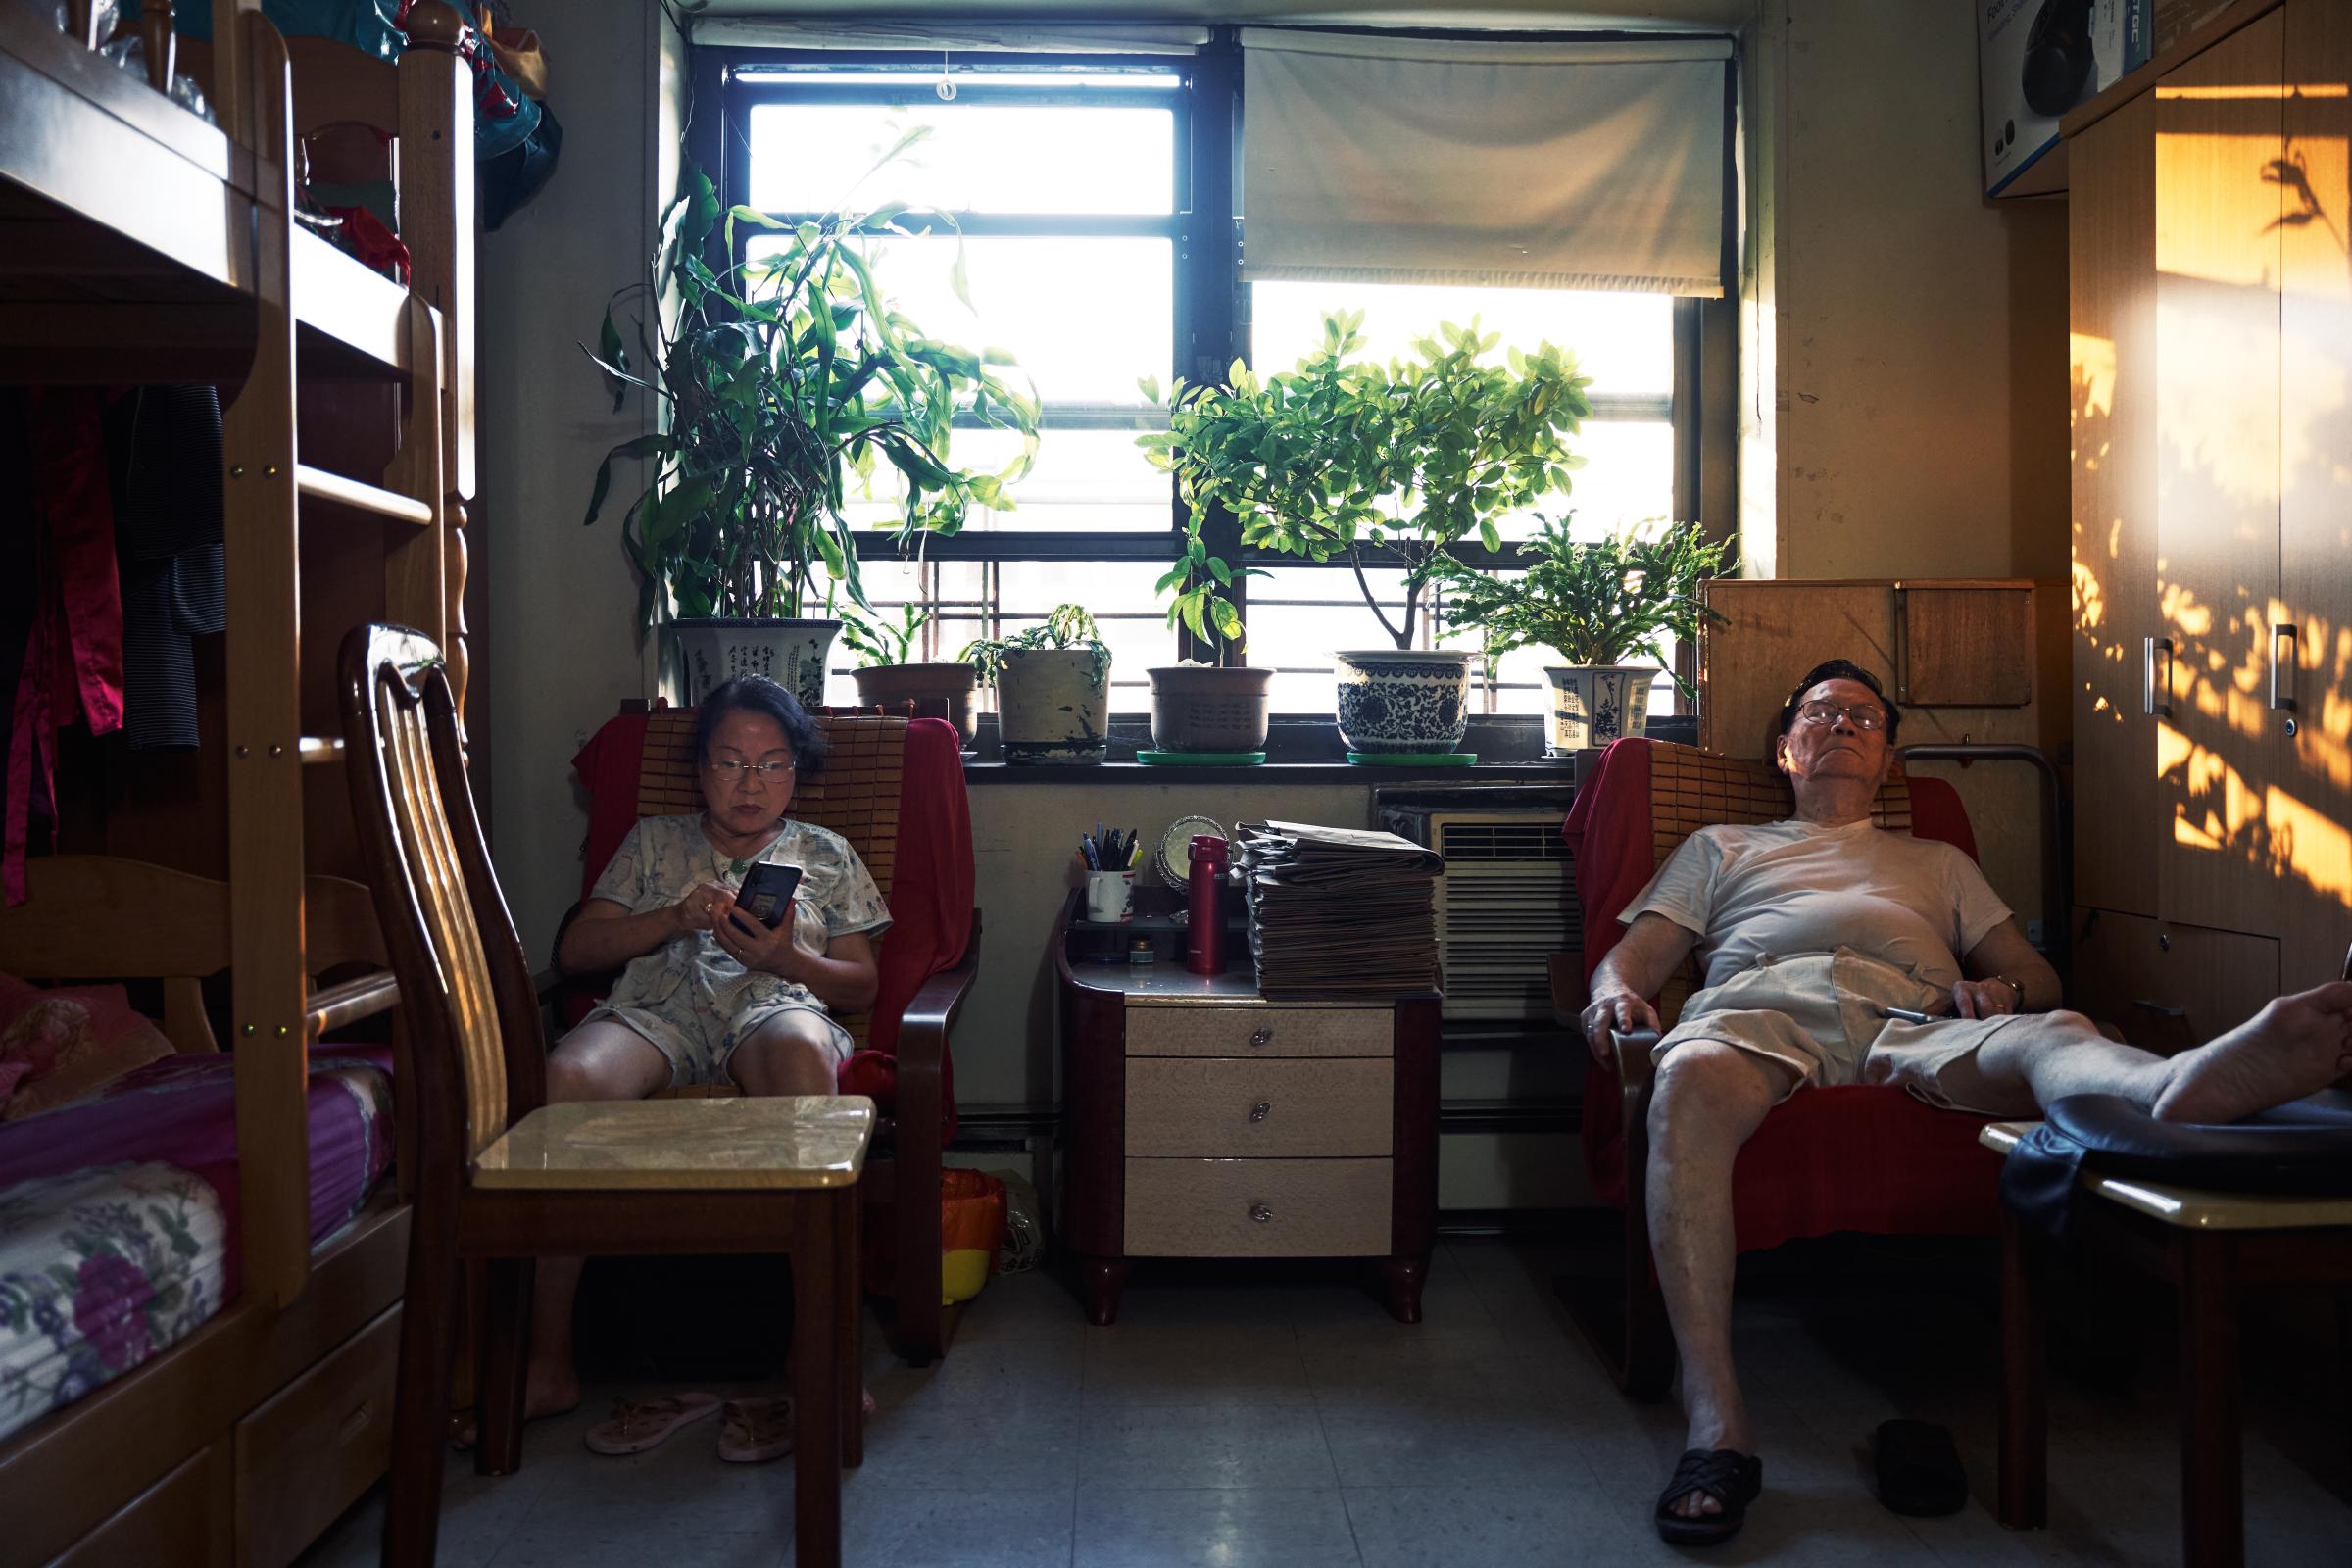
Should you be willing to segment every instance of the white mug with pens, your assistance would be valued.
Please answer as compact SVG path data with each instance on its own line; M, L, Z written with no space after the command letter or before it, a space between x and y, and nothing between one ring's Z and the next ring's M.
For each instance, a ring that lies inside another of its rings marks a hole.
M1101 923L1122 922L1132 916L1136 859L1140 853L1139 834L1133 831L1105 830L1100 822L1092 835L1082 835L1079 854L1086 866L1086 919Z

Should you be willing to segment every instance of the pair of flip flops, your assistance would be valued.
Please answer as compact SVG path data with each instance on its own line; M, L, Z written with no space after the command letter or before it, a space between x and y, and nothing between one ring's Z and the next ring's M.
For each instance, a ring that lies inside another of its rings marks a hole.
M685 1428L714 1415L722 1417L718 1456L729 1463L752 1463L772 1460L792 1451L792 1401L786 1396L723 1400L708 1393L686 1393L634 1401L615 1399L612 1416L590 1428L584 1440L591 1452L621 1457L650 1450Z
M1684 1452L1654 1510L1656 1529L1665 1542L1682 1545L1707 1545L1729 1540L1743 1527L1746 1507L1761 1494L1762 1460L1732 1449L1692 1449ZM1882 1423L1874 1443L1879 1498L1890 1511L1913 1516L1939 1516L1959 1511L1968 1501L1967 1478L1950 1433L1928 1422L1900 1419ZM1715 1500L1719 1512L1687 1517L1675 1509L1693 1493Z

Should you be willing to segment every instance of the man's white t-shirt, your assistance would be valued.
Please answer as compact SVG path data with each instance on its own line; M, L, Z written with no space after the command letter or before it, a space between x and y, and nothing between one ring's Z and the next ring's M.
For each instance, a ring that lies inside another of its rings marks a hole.
M1916 971L1924 982L1945 988L1962 978L1958 960L2012 914L1966 854L1949 844L1881 830L1867 820L1838 828L1788 820L1754 826L1711 826L1697 830L1675 851L1641 895L1619 917L1622 924L1653 911L1699 936L1696 951L1708 987L1720 984L1765 957L1850 949Z

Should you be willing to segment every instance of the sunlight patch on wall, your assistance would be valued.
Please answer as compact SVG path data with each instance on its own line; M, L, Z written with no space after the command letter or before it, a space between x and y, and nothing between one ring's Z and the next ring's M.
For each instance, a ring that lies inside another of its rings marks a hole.
M2344 906L2352 906L2352 832L2284 791L2274 787L2267 792L2266 812L2274 859L2278 868Z

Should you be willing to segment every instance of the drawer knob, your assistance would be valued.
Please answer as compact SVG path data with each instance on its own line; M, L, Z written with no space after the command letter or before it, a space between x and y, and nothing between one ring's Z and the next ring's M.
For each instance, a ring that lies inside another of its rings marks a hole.
M1270 1044L1273 1037L1273 1031L1271 1026L1261 1026L1252 1033L1250 1043L1253 1047L1261 1048Z
M1250 1219L1254 1222L1263 1224L1270 1222L1273 1217L1271 1208L1260 1201L1251 1205L1249 1211Z
M1270 1102L1259 1102L1252 1106L1250 1113L1250 1120L1254 1123L1266 1121L1271 1109Z

